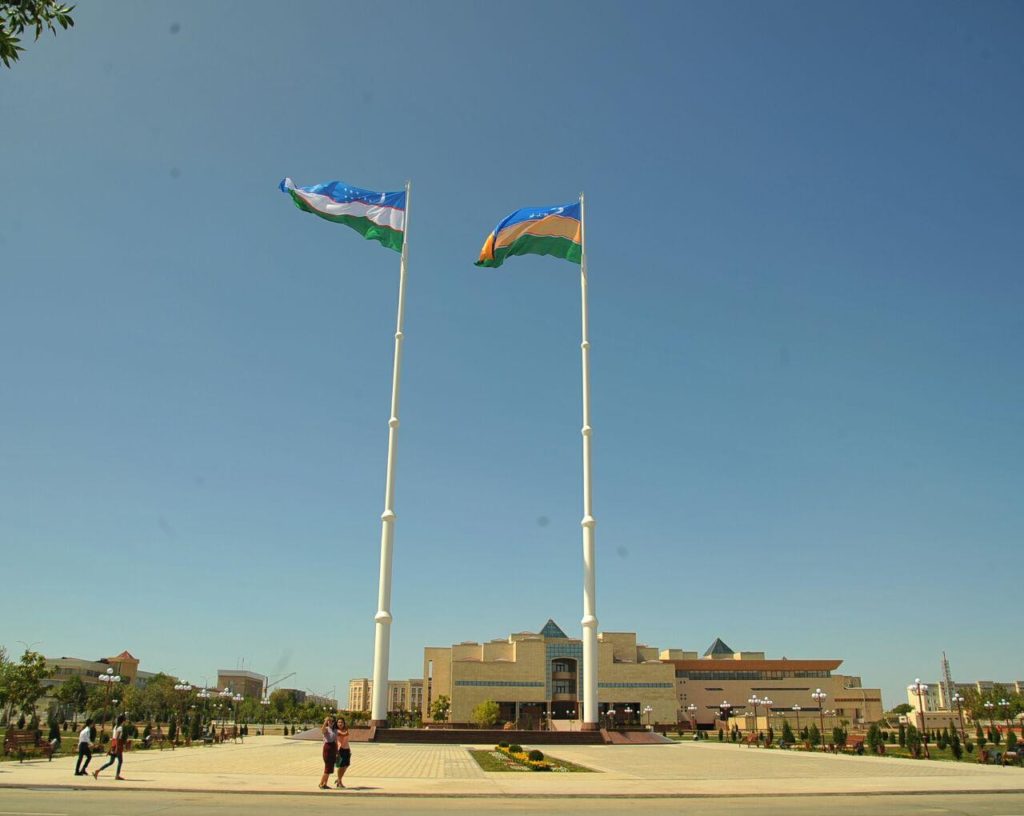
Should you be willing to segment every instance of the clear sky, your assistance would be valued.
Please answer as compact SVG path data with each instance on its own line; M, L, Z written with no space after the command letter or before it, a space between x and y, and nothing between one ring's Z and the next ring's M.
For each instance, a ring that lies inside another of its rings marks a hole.
M12 70L0 69L0 577L0 644L88 658L131 650L148 670L165 670L196 683L238 664L344 700L348 678L371 675L399 255L298 210L275 187L286 174L301 185L334 179L385 191L413 182L396 506L391 677L421 675L423 647L539 629L549 616L578 638L582 613L579 273L572 263L547 257L513 258L497 271L472 266L487 232L513 208L566 203L587 192L599 629L634 632L650 646L703 650L718 635L734 648L796 658L836 657L894 704L915 676L934 680L945 649L957 678L1020 679L1024 462L1024 7L1019 3L590 3L245 3L79 2L74 29L32 44Z

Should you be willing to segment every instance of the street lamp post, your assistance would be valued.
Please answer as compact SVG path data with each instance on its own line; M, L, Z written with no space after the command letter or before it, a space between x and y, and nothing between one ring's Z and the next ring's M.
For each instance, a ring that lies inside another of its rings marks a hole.
M617 713L614 708L610 708L607 712L607 714L609 721L609 730L615 725L615 718Z
M647 724L650 729L651 723L651 717L653 709L650 705L644 706L643 712L646 716L648 721Z
M101 727L101 734L103 733L105 725L105 721L107 710L110 704L111 683L120 683L121 679L120 675L115 675L113 667L108 667L105 674L101 674L98 678L99 682L103 683L105 687L105 700L103 716Z
M625 720L626 724L632 724L632 718L633 710L628 704L624 711L625 715L626 715Z
M1002 708L1007 726L1007 735L1008 737L1012 730L1010 718L1009 702L1004 698L999 701L998 705Z
M751 733L756 733L758 730L758 718L757 709L761 702L755 693L748 699L747 703L753 707L753 724L751 729Z
M691 728L696 733L696 712L698 708L695 704L690 703L686 709L689 713Z
M766 720L766 729L765 734L766 744L770 743L769 734L771 731L771 723L770 719L771 715L771 706L773 705L773 701L767 698L764 698L760 701L765 708Z
M824 718L823 711L824 701L829 695L818 688L811 695L812 699L814 699L818 707L822 747L822 750L825 751L824 728Z
M800 720L799 720L801 708L798 704L793 704L792 709L795 713L797 730L796 733L798 739L800 735Z
M196 698L203 700L203 715L204 719L209 720L209 701L212 695L208 689L204 687L203 689L196 693Z
M184 682L173 685L176 692L180 692L180 706L181 716L178 725L178 731L182 731L184 727L185 712L188 696L194 688L191 684ZM177 740L177 733L175 737Z
M922 733L925 731L925 722L923 697L926 693L928 689L927 684L922 683L919 678L916 678L913 684L908 685L908 691L916 695L919 703L918 708L920 726L919 727Z
M966 745L966 737L962 705L965 700L965 698L957 692L953 695L952 700L957 707L960 726L961 740L962 744Z
M270 700L264 697L261 701L262 717L263 721L262 725L261 736L266 736L266 720L268 707L270 703Z
M726 723L725 730L729 731L729 719L731 712L732 706L726 699L718 706L719 710L720 720L722 720Z
M238 738L242 738L242 732L238 716L239 703L243 701L244 697L239 693L235 693L231 699L234 703L234 711L235 733Z
M995 705L992 701L986 701L983 705L987 712L990 720L989 739L991 740L993 736L994 727L993 712Z

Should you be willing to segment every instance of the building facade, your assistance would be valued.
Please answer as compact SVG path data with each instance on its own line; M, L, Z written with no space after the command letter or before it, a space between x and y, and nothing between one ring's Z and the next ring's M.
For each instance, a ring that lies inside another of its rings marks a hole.
M663 650L637 643L636 633L608 632L598 634L598 700L600 723L691 724L704 729L737 726L745 730L781 729L783 718L794 727L808 725L812 720L829 728L845 720L856 727L882 718L881 689L863 687L860 677L836 673L842 660L814 660L766 659L764 652L736 652L718 639L703 655L676 649ZM576 721L582 717L582 641L569 637L551 620L537 633L519 633L484 643L466 642L447 647L427 647L424 651L423 721L430 722L430 705L442 694L451 701L450 722L471 722L474 708L488 699L499 703L501 720L519 723L520 728L564 727L563 720ZM748 701L757 696L757 709Z
M471 723L475 707L486 701L498 702L501 721L514 722L525 728L573 726L583 716L581 695L583 663L582 640L568 637L551 619L538 633L524 632L483 643L465 642L447 647L426 647L424 653L422 718L430 723L430 706L441 694L450 699L450 722ZM615 721L675 722L676 711L674 666L660 660L656 649L637 643L635 633L599 633L598 638L598 701L602 724Z
M925 712L948 712L956 709L955 702L946 699L946 691L942 683L936 682L927 682L927 692L920 697L908 688L907 700L915 713L919 712L922 704ZM964 695L969 691L988 695L1004 693L1015 694L1024 693L1024 681L1019 680L1002 682L998 682L987 680L978 680L965 683L954 683L954 687L959 694Z
M237 669L220 669L217 674L217 686L220 690L226 688L233 694L240 694L247 699L251 698L262 699L267 683L267 679L264 675L249 671Z
M388 712L421 712L423 705L423 682L419 677L406 680L388 680ZM372 680L365 678L358 678L349 681L348 711L369 711L372 704L372 694L373 684Z
M697 653L666 649L659 657L674 666L678 707L677 715L680 722L695 721L698 726L716 728L734 724L744 730L766 730L769 724L778 732L784 719L793 727L809 725L812 721L829 729L844 720L857 727L882 719L883 710L881 689L863 687L860 677L836 673L842 659L766 659L764 652L736 652L717 638L700 658ZM756 707L748 701L755 697L761 702ZM824 693L824 699L811 697L816 693ZM727 710L728 720L721 719Z

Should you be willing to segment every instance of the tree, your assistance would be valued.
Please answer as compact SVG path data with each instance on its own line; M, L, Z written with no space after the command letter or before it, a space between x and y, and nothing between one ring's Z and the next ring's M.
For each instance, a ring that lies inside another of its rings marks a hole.
M902 723L900 723L898 731L898 742L899 746L904 747L906 746L906 726Z
M430 704L430 715L433 720L439 722L447 722L451 711L451 703L449 698L445 695L440 695Z
M85 711L88 699L88 689L79 675L73 675L57 688L53 696L64 708L64 717L70 710L70 714L73 718L80 712Z
M498 721L500 714L500 709L496 701L488 700L479 704L473 709L472 718L473 722L482 728L489 728L494 726Z
M869 727L866 735L865 742L870 751L875 754L882 754L882 747L884 743L882 732L876 722Z
M920 758L922 750L922 739L921 734L914 725L908 725L906 731L906 746L914 758Z
M55 673L55 669L48 667L44 657L37 652L26 649L19 663L10 665L5 673L9 703L17 708L21 713L36 716L36 703L44 693L43 680L47 679Z
M816 747L822 742L822 736L817 724L813 723L808 727L808 741L812 747Z
M892 709L890 713L897 715L906 715L910 713L914 708L908 703L903 703L896 706Z
M790 725L784 718L782 728L782 741L790 746L796 742L795 736Z
M52 0L0 0L0 58L8 69L13 62L17 61L24 50L21 46L19 35L27 28L35 30L35 40L39 39L44 30L48 30L56 34L58 24L64 30L75 24L70 15L75 8Z
M954 730L950 737L950 748L951 752L956 759L960 760L963 754L963 750L958 732Z

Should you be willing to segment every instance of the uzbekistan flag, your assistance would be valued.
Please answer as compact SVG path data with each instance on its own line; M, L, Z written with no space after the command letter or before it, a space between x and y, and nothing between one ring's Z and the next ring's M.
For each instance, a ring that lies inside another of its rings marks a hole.
M526 208L515 211L499 223L487 238L475 265L495 268L500 266L508 256L529 254L550 255L577 263L581 263L582 249L582 227L580 202L566 205L542 208Z
M290 177L280 181L279 190L289 194L298 208L328 220L350 226L368 240L377 240L383 245L398 252L402 251L406 219L406 192L376 192L348 185L340 181L332 181L307 187L296 188Z

